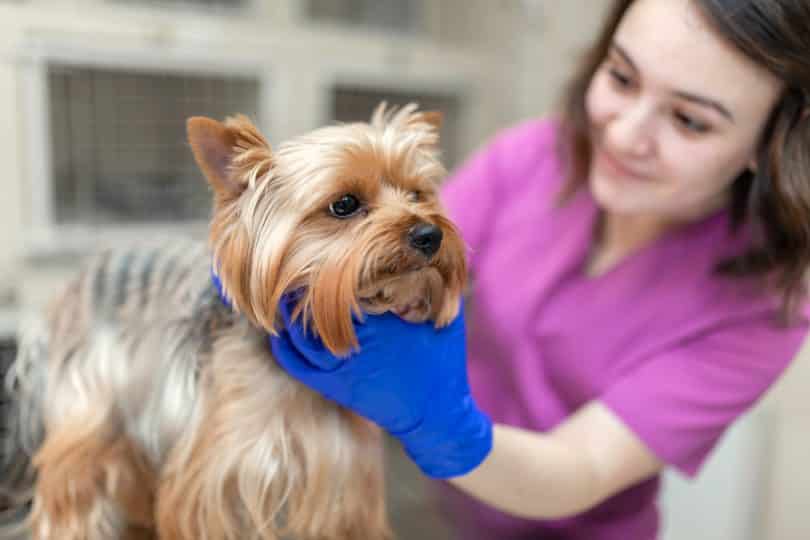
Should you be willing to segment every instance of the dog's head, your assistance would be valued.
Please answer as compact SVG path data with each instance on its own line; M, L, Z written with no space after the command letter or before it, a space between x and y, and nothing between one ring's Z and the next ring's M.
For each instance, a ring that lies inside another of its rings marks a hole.
M387 111L383 103L375 112L370 123L355 123L322 128L287 142L274 151L256 128L243 115L228 119L224 124L200 116L188 120L188 136L195 158L213 189L215 201L210 234L215 269L233 306L267 331L276 331L277 305L285 292L301 295L294 316L304 316L331 351L342 355L357 345L351 318L365 311L377 313L389 310L411 321L434 320L437 326L447 325L457 314L466 277L465 251L457 230L447 218L438 198L437 186L445 172L438 159L439 113L418 112L414 105Z

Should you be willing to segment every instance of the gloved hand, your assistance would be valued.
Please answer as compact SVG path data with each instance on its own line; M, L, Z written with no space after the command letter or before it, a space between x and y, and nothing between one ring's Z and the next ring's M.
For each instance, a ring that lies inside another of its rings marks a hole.
M359 347L357 351L344 358L335 357L312 335L306 334L299 322L291 322L292 306L283 299L280 307L286 329L270 339L275 358L288 373L328 398L376 423L401 441L406 452L426 475L436 478L447 478L464 474L479 466L492 448L492 424L490 419L478 409L470 394L466 368L465 321L462 312L448 327L436 330L431 323L409 323L390 313L366 316L365 321L355 324Z

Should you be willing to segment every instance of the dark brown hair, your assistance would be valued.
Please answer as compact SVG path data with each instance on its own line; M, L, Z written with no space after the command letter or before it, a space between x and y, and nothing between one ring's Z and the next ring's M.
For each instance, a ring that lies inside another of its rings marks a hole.
M720 274L733 277L765 277L782 295L783 317L792 315L807 292L805 275L810 262L810 101L810 3L806 0L692 0L715 31L751 60L784 82L786 88L773 110L763 132L758 150L756 173L746 170L732 184L731 215L734 228L749 224L753 240L746 251L733 258L719 262L716 269ZM609 14L601 33L587 54L564 95L560 151L567 166L567 180L563 196L569 195L583 185L588 176L592 151L585 97L592 78L610 49L616 29L634 0L618 0Z

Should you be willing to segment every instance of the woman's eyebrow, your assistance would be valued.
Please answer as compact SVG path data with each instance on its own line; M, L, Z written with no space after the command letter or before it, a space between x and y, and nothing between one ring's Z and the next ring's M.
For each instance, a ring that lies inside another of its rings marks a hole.
M715 100L687 92L683 91L675 91L673 94L684 100L713 109L729 120L730 122L734 123L734 118L730 111L719 102Z
M713 109L734 124L734 118L730 111L721 103L714 99L698 95L689 91L675 90L673 94L683 100L702 106ZM634 71L639 72L638 67L624 48L615 42L611 45L611 49L623 59Z

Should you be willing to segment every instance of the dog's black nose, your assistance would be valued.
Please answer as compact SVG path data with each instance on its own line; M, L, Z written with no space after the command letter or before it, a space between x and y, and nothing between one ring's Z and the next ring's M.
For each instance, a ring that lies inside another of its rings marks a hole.
M441 229L435 225L423 223L414 226L409 230L408 239L411 246L423 253L426 257L430 258L439 250L443 236Z

